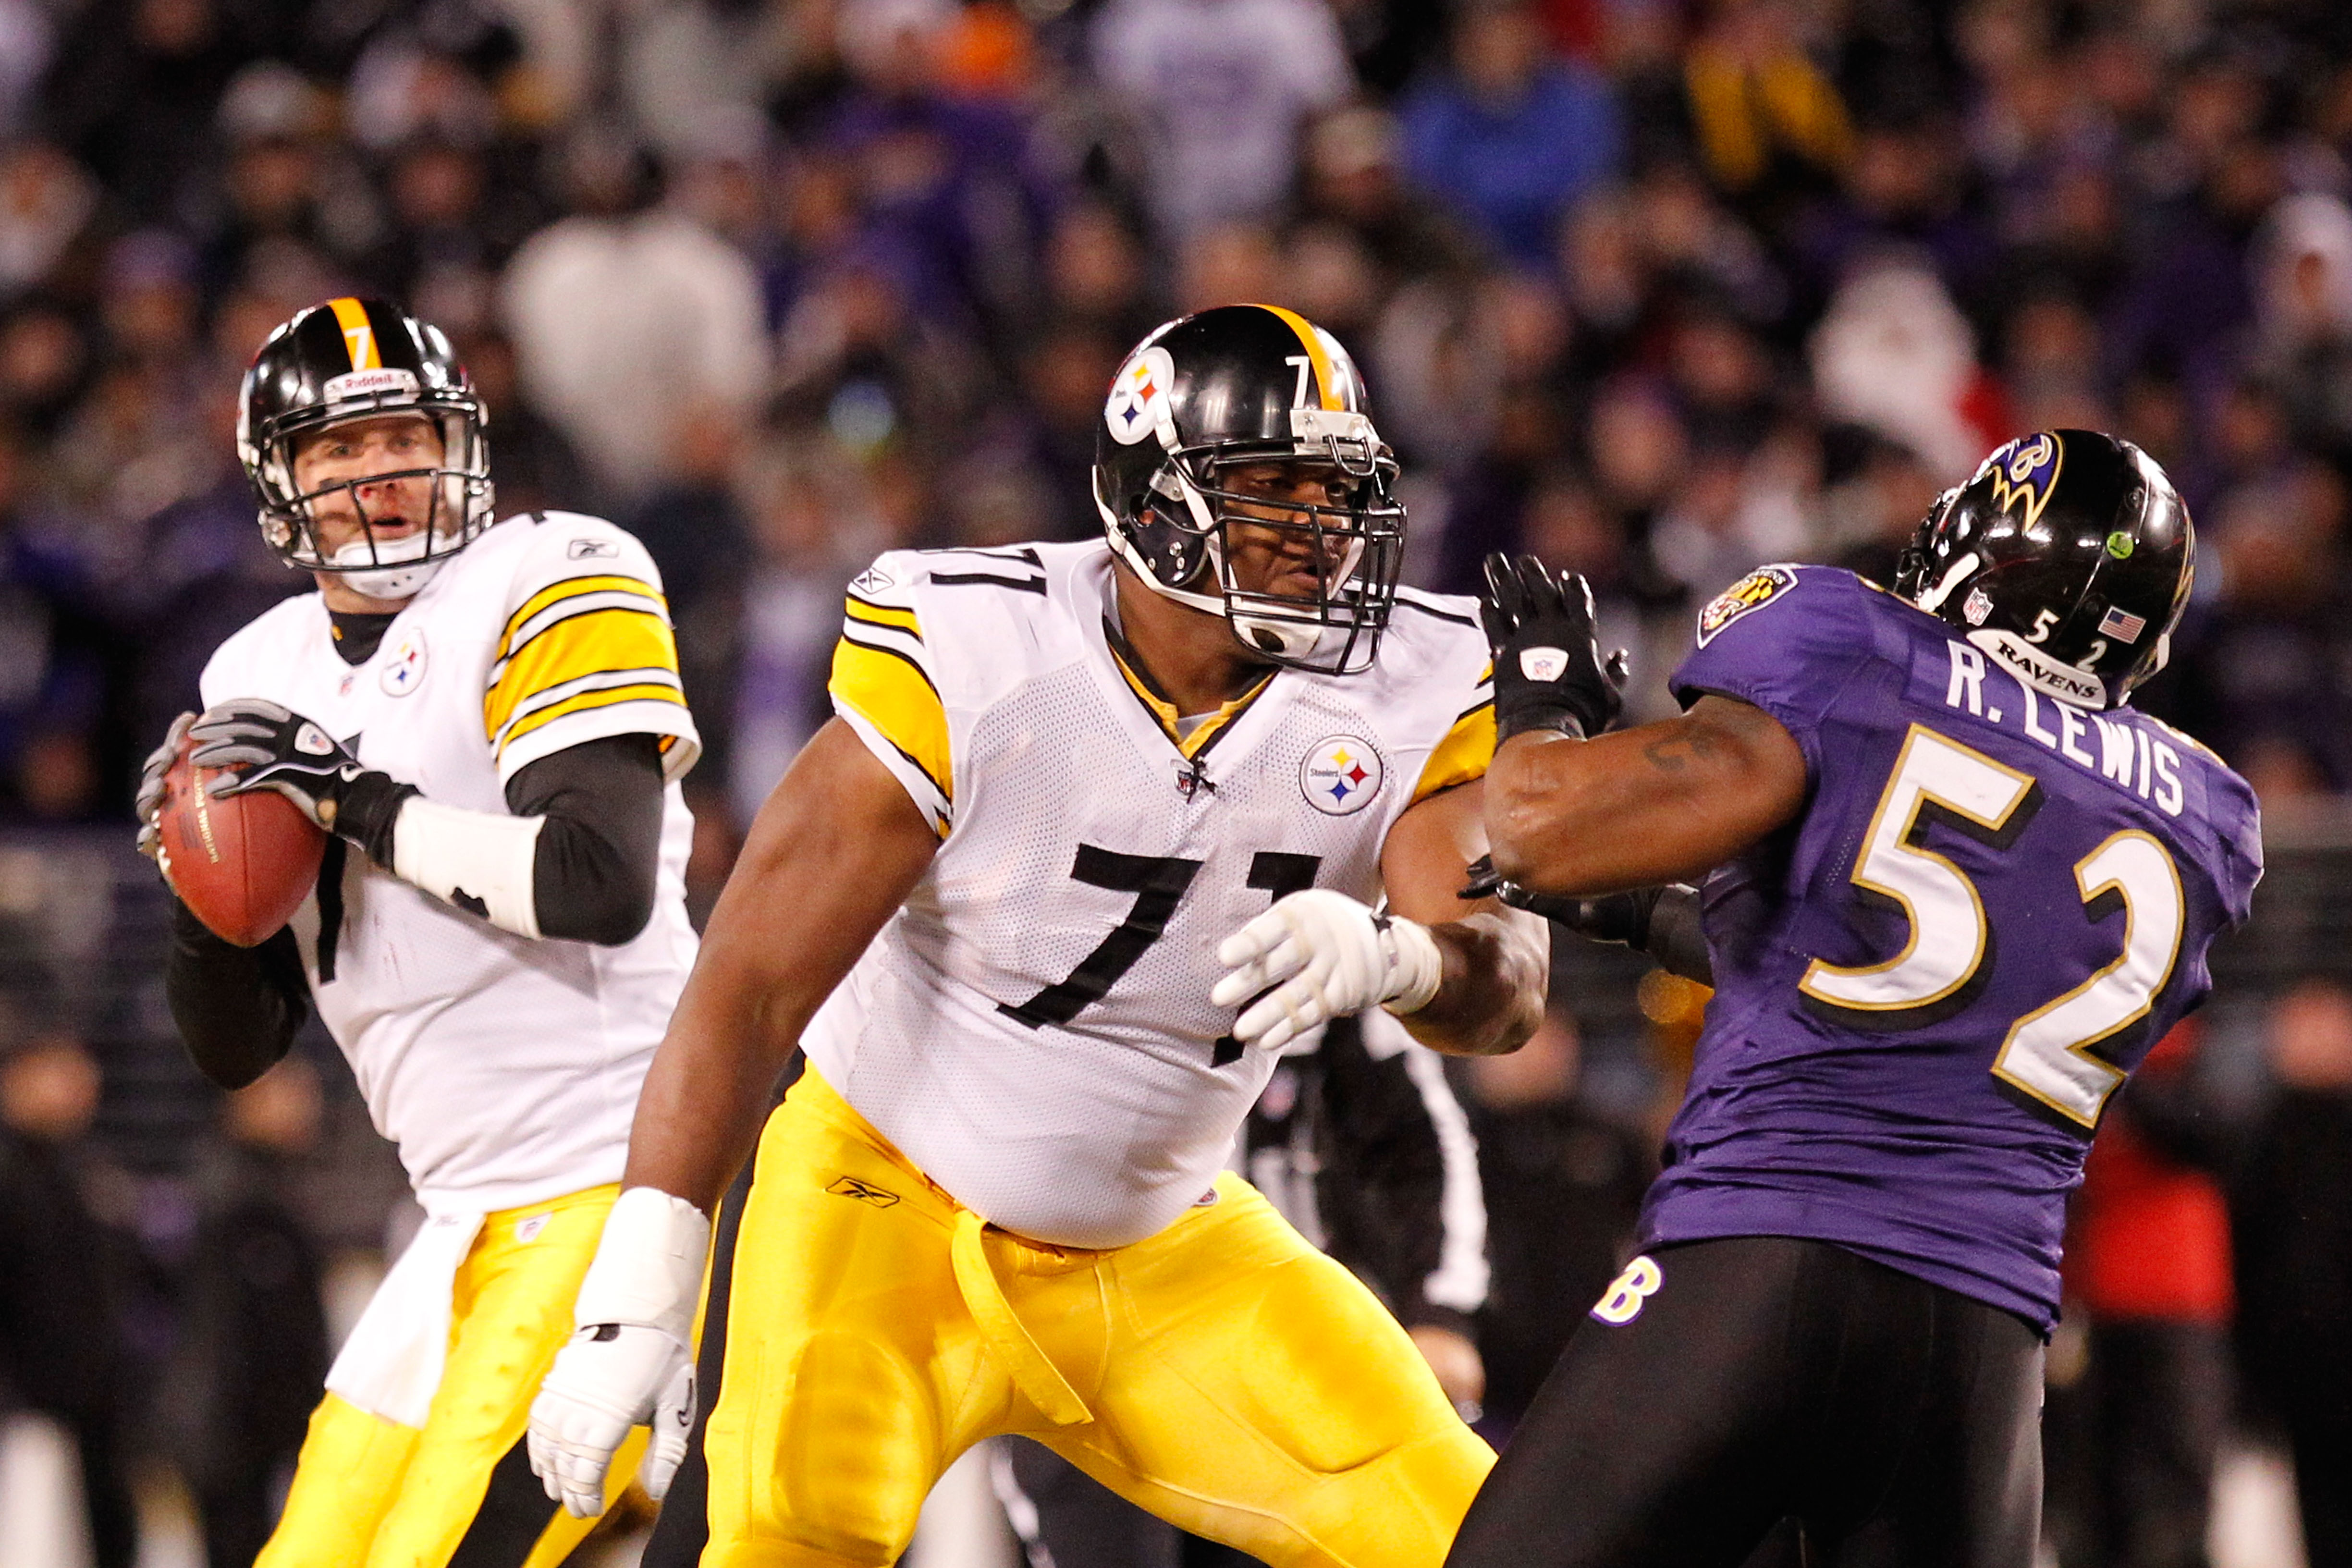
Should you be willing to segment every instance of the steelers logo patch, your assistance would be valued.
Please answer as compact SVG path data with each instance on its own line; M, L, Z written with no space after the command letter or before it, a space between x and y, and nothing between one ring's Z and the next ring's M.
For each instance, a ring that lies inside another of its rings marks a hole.
M1368 741L1350 735L1339 735L1322 742L1301 764L1301 786L1306 798L1318 810L1335 816L1351 815L1370 803L1379 791L1384 777L1384 767L1380 755Z
M1155 435L1173 447L1172 411L1169 399L1174 377L1173 361L1166 350L1155 345L1144 349L1128 361L1114 378L1105 410L1106 424L1115 442L1129 447Z
M390 696L404 697L416 689L425 679L427 666L426 644L421 629L409 628L386 650L385 660L379 678L382 689Z

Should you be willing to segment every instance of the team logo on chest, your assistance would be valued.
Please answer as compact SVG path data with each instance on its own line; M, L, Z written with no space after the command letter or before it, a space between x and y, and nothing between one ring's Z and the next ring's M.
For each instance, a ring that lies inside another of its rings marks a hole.
M412 627L402 634L385 652L385 663L379 676L381 688L387 695L404 697L415 690L425 679L427 666L427 653L425 640L420 628Z
M1347 816L1360 810L1375 797L1384 778L1384 765L1376 749L1367 741L1354 735L1338 735L1320 742L1301 764L1301 788L1308 803L1326 815Z

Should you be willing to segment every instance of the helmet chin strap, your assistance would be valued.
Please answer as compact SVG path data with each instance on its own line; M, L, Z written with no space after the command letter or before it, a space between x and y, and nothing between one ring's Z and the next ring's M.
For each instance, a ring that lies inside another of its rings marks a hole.
M412 535L378 543L365 537L348 542L323 563L336 571L342 583L362 596L379 599L405 599L416 594L433 578L448 557L422 559L432 547L432 532L421 530Z

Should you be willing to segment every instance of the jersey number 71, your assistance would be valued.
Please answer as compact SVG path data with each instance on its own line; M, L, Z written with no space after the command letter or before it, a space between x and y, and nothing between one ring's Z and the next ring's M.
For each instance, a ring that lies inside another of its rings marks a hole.
M1851 877L1853 884L1900 904L1909 922L1908 942L1895 956L1876 964L1849 967L1814 959L1799 984L1804 994L1838 1014L1895 1029L1929 1023L1974 994L1987 969L1989 930L1982 900L1969 877L1950 859L1918 842L1927 815L1999 849L2010 849L2041 802L2033 777L1914 722L1878 805ZM2183 932L2185 900L2178 868L2163 843L2143 830L2115 832L2075 864L2073 873L2088 919L2104 920L2118 901L2126 918L2120 954L2074 988L2014 1020L1992 1064L1991 1074L2086 1128L2095 1127L2105 1100L2126 1074L2091 1054L2091 1048L2145 1017L2172 974Z
M1080 844L1072 870L1073 879L1090 886L1138 895L1127 916L1064 980L1043 989L1020 1005L999 1003L997 1010L1033 1029L1050 1024L1066 1025L1084 1008L1100 999L1161 935L1203 862L1185 858L1135 856ZM1262 850L1254 855L1244 885L1267 891L1275 900L1313 886L1320 857ZM1229 1035L1215 1042L1212 1065L1222 1066L1240 1057L1241 1046Z

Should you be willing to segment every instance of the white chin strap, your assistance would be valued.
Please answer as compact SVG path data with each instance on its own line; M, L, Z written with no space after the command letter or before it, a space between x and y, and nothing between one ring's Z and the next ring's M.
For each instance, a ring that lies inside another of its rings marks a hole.
M404 599L420 592L440 568L446 559L420 560L431 549L435 535L427 530L408 536L374 544L365 538L356 539L341 547L326 563L338 570L341 581L363 596L379 599Z

